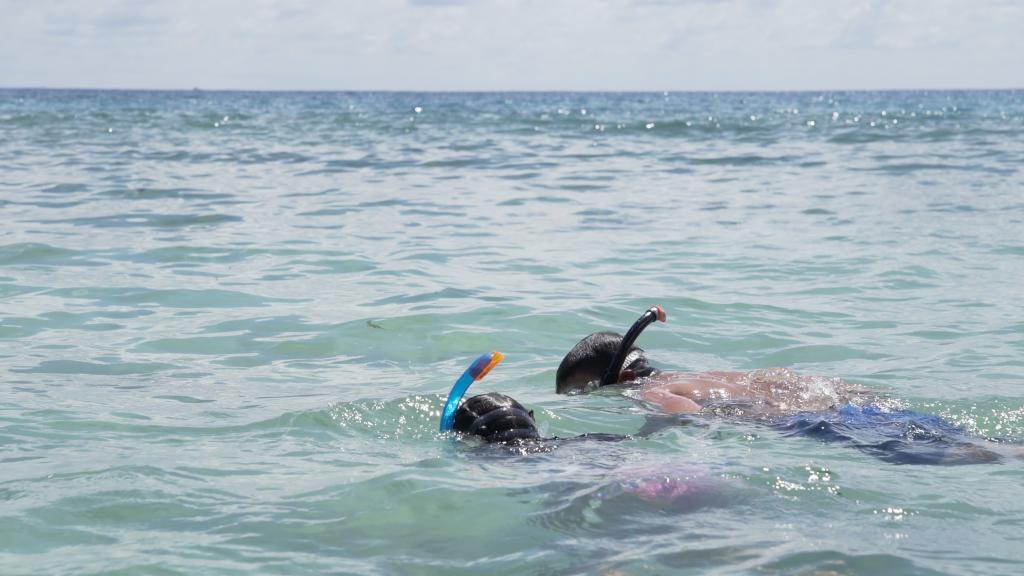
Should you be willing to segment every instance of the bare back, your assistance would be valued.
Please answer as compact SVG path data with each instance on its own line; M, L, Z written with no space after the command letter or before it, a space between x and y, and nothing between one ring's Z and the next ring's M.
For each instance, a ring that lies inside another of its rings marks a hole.
M646 379L640 391L641 398L658 405L667 413L694 413L713 405L748 404L759 415L772 415L829 409L850 402L851 390L841 379L799 374L784 368L768 368L748 372L730 371L714 371L701 373L667 372L657 373Z

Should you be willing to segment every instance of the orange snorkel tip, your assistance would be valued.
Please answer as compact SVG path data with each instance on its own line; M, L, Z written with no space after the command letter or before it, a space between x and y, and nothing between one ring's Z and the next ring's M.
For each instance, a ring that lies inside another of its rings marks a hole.
M490 358L486 365L481 367L478 372L473 372L474 380L478 381L484 378L488 374L490 370L504 359L504 356L500 352L492 351Z

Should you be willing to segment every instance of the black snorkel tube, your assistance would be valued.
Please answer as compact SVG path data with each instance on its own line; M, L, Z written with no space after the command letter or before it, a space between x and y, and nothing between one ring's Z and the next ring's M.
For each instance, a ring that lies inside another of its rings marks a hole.
M601 379L600 385L603 386L617 383L624 362L630 349L643 330L654 321L666 322L666 313L662 307L655 305L644 312L631 327L622 340L615 354L611 363Z

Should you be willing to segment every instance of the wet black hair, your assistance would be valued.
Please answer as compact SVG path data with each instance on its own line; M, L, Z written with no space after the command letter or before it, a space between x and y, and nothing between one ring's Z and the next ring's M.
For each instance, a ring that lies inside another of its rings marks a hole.
M471 397L462 404L455 413L453 429L464 434L474 434L489 442L519 442L540 439L532 411L528 411L518 402L509 396L498 393L488 393Z
M585 391L589 385L598 386L612 363L624 337L614 332L597 332L589 335L579 341L562 360L556 374L556 393L564 393ZM623 370L631 370L637 377L649 376L654 370L647 365L646 355L641 348L632 345L627 354Z

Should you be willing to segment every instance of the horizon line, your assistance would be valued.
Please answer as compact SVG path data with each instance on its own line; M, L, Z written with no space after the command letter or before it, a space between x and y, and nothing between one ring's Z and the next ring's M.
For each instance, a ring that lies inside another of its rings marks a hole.
M727 93L745 94L758 93L785 93L916 92L1014 92L1024 90L1024 86L1013 87L903 88L819 88L771 89L381 89L367 88L345 89L330 88L318 89L298 88L294 89L280 88L267 89L233 88L203 88L197 86L190 88L89 87L71 86L65 87L43 86L0 86L0 90L19 91L78 91L202 93L384 93L407 94L491 94L507 93L538 94L663 94L678 93L682 94Z

